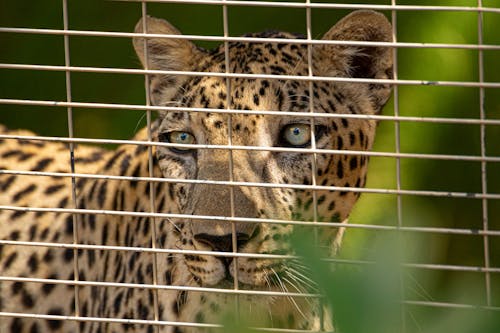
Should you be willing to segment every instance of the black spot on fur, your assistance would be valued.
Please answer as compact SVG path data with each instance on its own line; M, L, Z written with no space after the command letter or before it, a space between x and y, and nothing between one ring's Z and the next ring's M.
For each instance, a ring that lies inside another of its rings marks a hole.
M22 282L17 281L13 283L11 289L13 295L17 295L23 288L23 286Z
M37 253L32 253L28 260L28 266L30 269L31 273L33 273L37 271L38 267L38 258L36 254Z
M352 156L349 163L350 165L350 170L352 171L356 169L358 165L358 161L357 156Z
M10 217L12 221L13 220L14 220L28 213L27 211L16 211L12 213Z
M69 198L67 197L62 198L59 202L58 205L59 208L63 208L67 207L69 200Z
M13 201L16 202L18 201L26 195L36 190L36 185L32 184L31 184L24 188L24 189L17 192L13 197Z
M48 165L54 161L54 159L52 158L44 158L37 162L37 164L30 170L35 171L42 171L46 169Z
M55 330L61 328L63 323L62 320L47 320L47 324L48 326L51 330ZM63 313L61 309L59 308L52 308L46 313L49 315L54 315L61 316Z
M118 150L113 157L109 159L104 168L106 170L110 170L113 166L115 162L125 151L123 150Z
M48 235L50 230L49 231L49 227L45 227L40 234L40 240L44 240L46 239Z
M103 207L106 199L107 189L107 183L105 180L101 185L98 194L98 204Z
M338 137L337 138L337 150L342 150L343 146L343 140L341 136L340 136Z
M113 304L114 309L114 313L115 315L119 313L121 306L123 298L123 292L120 292L115 298Z
M54 259L53 250L49 248L44 255L42 259L45 263L49 263Z
M254 94L253 99L254 104L257 106L259 106L260 102L259 96L258 94Z
M57 192L65 187L65 185L63 184L59 184L55 185L52 185L46 188L44 192L45 194L49 195Z
M120 175L125 175L127 172L130 165L131 155L127 154L122 160L120 164Z
M17 252L14 252L10 254L4 262L4 269L6 269L10 267L13 262L14 262L17 257Z
M4 159L11 158L9 157L14 157L19 155L23 152L22 151L17 149L12 149L14 150L9 150L3 153L1 157Z
M73 258L73 250L69 248L65 249L62 256L65 262L70 262Z
M91 229L91 230L95 230L96 219L96 215L94 214L90 214L87 216L87 220L89 225Z
M355 143L356 137L353 132L351 132L349 134L349 138L350 144L352 147Z
M148 150L148 146L147 145L143 145L141 144L136 147L135 153L136 155L140 155Z
M19 239L20 233L18 230L15 230L11 232L9 238L10 240L14 240L15 241Z
M31 308L34 306L34 302L33 298L28 292L26 289L23 289L22 296L22 298L21 298L23 306L27 308Z
M15 333L22 332L23 328L23 324L21 319L19 318L14 318L11 323L10 327L10 331L11 333Z
M339 179L342 179L344 176L344 170L342 161L339 160L337 164L337 175Z
M30 333L39 333L39 328L38 323L34 322L36 323L33 323L30 329Z
M65 233L68 235L73 235L73 217L72 215L68 215L65 220Z
M14 181L15 181L16 177L17 176L11 175L5 180L6 181L0 182L0 191L7 191Z
M50 294L53 289L55 288L55 284L49 283L44 283L43 285L42 283L42 288L41 288L44 294L46 295Z

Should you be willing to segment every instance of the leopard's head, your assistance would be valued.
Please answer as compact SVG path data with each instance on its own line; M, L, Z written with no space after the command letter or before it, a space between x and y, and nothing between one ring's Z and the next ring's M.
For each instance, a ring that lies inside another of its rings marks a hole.
M390 95L390 85L315 80L311 82L296 78L311 75L322 77L392 79L392 50L386 46L314 44L309 47L296 35L282 32L271 32L247 35L251 37L275 39L263 42L229 42L211 51L205 51L181 36L178 30L164 20L149 17L137 24L136 32L154 34L170 35L170 37L153 36L145 38L139 36L134 39L135 49L145 68L171 72L149 75L151 104L179 108L159 113L158 141L179 145L158 147L156 152L158 163L164 177L193 180L174 184L170 187L170 198L180 213L195 217L174 219L178 234L176 245L181 249L256 254L293 254L289 239L297 225L272 221L311 221L316 217L317 222L345 222L360 194L354 190L364 186L368 159L364 156L322 150L365 151L371 149L375 134L376 122L367 118L350 118L319 116L313 119L305 113L363 115L378 114ZM236 260L230 257L193 254L182 257L195 280L202 286L225 285L236 276L241 285L253 288L266 285L274 288L292 273L285 260L243 257ZM372 11L357 11L343 18L324 35L323 40L391 42L391 25L383 15ZM342 228L323 228L320 233L322 241L334 251L342 236ZM227 70L230 74L283 75L296 77L223 77ZM299 43L279 42L282 38L297 39ZM281 113L267 114L255 111L277 111ZM308 68L309 52L313 65ZM228 115L227 109L238 111ZM233 149L223 148L230 143ZM317 150L303 151L312 147Z

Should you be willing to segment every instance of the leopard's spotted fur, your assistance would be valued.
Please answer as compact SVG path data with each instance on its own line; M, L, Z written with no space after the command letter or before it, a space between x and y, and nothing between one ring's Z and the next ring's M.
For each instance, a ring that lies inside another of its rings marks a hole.
M1 170L18 170L67 173L71 171L67 144L8 138L0 139L0 203L1 207L76 208L92 211L76 215L76 231L72 213L4 209L0 210L0 239L15 242L1 245L0 260L0 311L61 316L75 316L74 257L78 258L78 281L153 284L153 253L139 251L74 249L56 245L73 243L76 232L78 244L150 248L152 244L152 226L156 225L156 246L161 249L233 251L230 233L233 227L238 235L238 253L294 253L287 239L295 228L291 225L261 223L229 222L211 219L157 218L155 224L148 218L135 215L112 215L109 211L150 212L150 182L131 179L80 178L76 180L76 204L72 199L72 179L68 177L12 174ZM289 220L296 219L309 220L313 217L312 190L305 189L235 186L232 191L235 210L231 211L229 186L179 182L154 182L155 212L207 216L230 216ZM231 78L231 109L308 112L312 101L315 113L378 114L390 95L390 87L386 85L315 81L311 100L308 81ZM231 288L236 268L240 289L280 290L281 286L294 290L300 279L284 260L241 258L234 260L202 254L156 254L157 283L162 286L193 286ZM312 184L312 154L285 151L233 150L232 155L234 181L241 182L292 184ZM307 46L302 44L234 42L228 44L231 73L308 75ZM390 48L330 45L312 46L314 75L391 79L392 56ZM150 75L151 99L154 105L225 109L228 101L226 79L220 76ZM152 289L90 285L78 287L79 316L86 317L154 320ZM159 146L154 148L154 177L220 181L229 181L228 150ZM184 39L148 38L146 64L143 38L136 37L134 46L144 65L151 69L186 71L225 72L224 46L207 53ZM96 147L78 146L75 150L75 173L148 178L148 146L128 144L111 151ZM212 323L233 303L230 294L161 289L157 295L160 321ZM229 116L219 113L177 111L162 112L152 128L156 140L172 142L172 132L195 139L198 144L227 145ZM283 128L309 126L311 118L253 114L232 114L232 144L238 146L291 146L283 137ZM316 308L299 299L295 303L284 297L239 296L240 307L252 317L272 317L272 326L315 329L320 317ZM317 149L369 150L373 143L376 124L373 120L317 117L315 122ZM5 332L74 332L77 326L84 332L154 332L154 326L144 324L26 318L15 316L0 316L0 331ZM362 187L365 183L367 160L364 156L316 153L316 182L319 186ZM324 35L324 40L391 41L391 27L383 15L368 11L357 11L342 20ZM320 189L316 192L318 217L322 221L345 222L358 196L356 192ZM177 30L163 20L147 18L148 33L178 34ZM342 230L324 228L321 239L333 249L340 242ZM179 325L159 326L162 332L187 332L202 330ZM291 33L270 32L250 35L255 37L298 38ZM11 131L0 125L0 134L34 135L26 131ZM49 279L36 282L12 281L9 277ZM147 140L147 129L142 129L133 140ZM22 243L28 241L48 243L52 246L33 246ZM66 280L68 284L55 284L56 280ZM135 31L142 32L142 20Z

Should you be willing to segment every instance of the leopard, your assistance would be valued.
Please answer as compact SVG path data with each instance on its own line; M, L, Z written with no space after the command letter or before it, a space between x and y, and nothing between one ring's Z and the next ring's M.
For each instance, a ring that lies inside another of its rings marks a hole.
M349 14L332 26L317 43L308 42L302 35L279 31L248 34L242 39L228 40L210 51L197 46L166 20L145 16L137 24L132 44L145 71L148 105L158 115L144 128L114 149L39 136L28 130L15 130L0 126L0 331L7 333L68 332L217 332L221 317L227 310L236 309L268 327L313 330L320 330L325 308L304 297L279 296L283 292L306 292L311 284L305 276L304 267L295 263L292 235L311 224L331 223L319 232L317 241L333 255L339 250L348 218L366 183L368 154L352 153L372 150L378 115L390 97L393 61L391 24L383 14L362 9Z

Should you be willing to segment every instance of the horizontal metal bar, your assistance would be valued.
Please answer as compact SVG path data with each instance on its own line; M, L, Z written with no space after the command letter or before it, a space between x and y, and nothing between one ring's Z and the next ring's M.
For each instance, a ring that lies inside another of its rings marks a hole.
M221 257L226 257L235 258L233 257L245 258L279 260L283 259L288 260L301 258L293 255L281 255L250 253L226 252L195 250L165 249L123 246L96 245L65 243L41 242L26 241L0 240L0 245L23 246L66 249L91 250L119 251L128 252L138 252L164 254L189 255L207 255ZM409 263L402 263L403 268L451 271L457 271L483 273L500 273L500 267L465 266L461 265L435 264ZM330 264L351 265L375 265L375 261L332 258L322 258L321 260Z
M436 307L452 309L452 308L459 309L481 310L494 311L500 311L500 307L480 305L476 305L459 303L444 302L426 301L413 301L407 300L402 303L408 305L425 306L430 307Z
M490 156L447 155L443 154L400 153L350 150L301 148L281 147L255 146L227 145L203 144L180 144L174 143L128 140L106 139L55 137L18 135L0 134L0 139L27 140L52 142L67 143L102 144L132 145L185 148L196 149L206 149L229 150L284 152L293 153L316 154L338 155L359 156L383 157L390 158L410 158L417 159L448 160L476 162L500 162L500 157ZM266 186L270 183L256 183ZM286 184L285 187L292 184ZM310 188L308 184L306 188Z
M34 241L24 241L2 240L0 239L0 245L24 246L43 247L52 248L69 249L92 250L120 251L133 252L138 252L164 254L203 255L222 257L228 257L232 258L236 257L241 258L266 259L273 259L277 260L288 259L297 259L297 256L287 255L262 254L254 253L225 252L215 251L194 250L174 249L149 248L145 247L118 246L100 245L77 244L69 243L38 242Z
M477 124L500 126L500 119L482 119L460 118L448 118L426 117L377 115L355 114L321 113L305 112L276 111L268 110L248 110L226 109L202 108L167 106L153 106L126 104L94 103L84 102L48 101L40 100L10 99L0 98L0 104L13 105L41 106L54 107L93 108L118 109L122 110L145 111L149 110L156 111L177 111L201 113L238 114L257 115L264 115L288 117L331 118L360 119L382 121L414 122L431 123L479 125Z
M4 281L30 283L39 283L59 285L78 286L87 286L110 287L158 290L171 290L180 291L201 292L216 293L231 294L255 296L284 297L318 298L323 296L318 294L276 291L233 289L202 287L165 285L143 284L134 283L112 282L90 281L55 279L20 277L0 276L0 281Z
M0 210L7 210L29 212L75 213L76 214L91 214L117 216L126 216L143 217L187 219L234 222L249 223L263 223L293 225L303 225L311 227L332 227L353 228L384 231L419 232L423 233L454 234L480 236L486 235L491 236L500 236L500 230L464 229L429 227L405 227L359 224L352 224L337 222L314 222L302 221L284 220L261 218L228 217L224 216L191 215L183 214L138 212L91 209L52 208L30 207L0 205Z
M500 273L500 267L469 266L458 265L438 264L407 263L404 262L400 265L405 268L414 269L438 270L447 271L461 271L465 272L488 273ZM324 258L322 260L331 264L348 265L373 265L378 262L373 261L363 260L343 259L335 258Z
M453 271L471 272L484 273L500 273L500 267L494 267L472 266L451 265L445 264L432 264L410 263L403 263L403 267L409 268L420 269L434 270Z
M143 289L152 290L170 290L181 291L218 293L239 295L258 296L281 297L321 298L324 297L320 294L302 293L278 292L250 290L238 289L240 290L230 289L198 287L180 286L144 284L105 282L91 281L59 280L51 279L16 277L0 276L0 281L18 282L25 283L39 283L59 285L78 286L93 286L102 287L125 288ZM404 300L402 303L408 305L429 306L434 307L455 308L479 310L500 311L500 307L468 304L447 302L425 301Z
M270 38L243 36L239 37L233 37L197 35L182 35L162 34L140 33L102 31L80 30L66 30L54 29L32 28L10 27L0 27L0 33L36 34L41 35L102 37L108 37L131 38L137 37L156 38L171 38L189 40L224 42L266 43L281 43L311 45L341 45L364 46L394 47L398 48L453 49L488 50L500 50L500 45L478 44L437 43L398 42L383 42L361 41L329 40L316 39L286 38Z
M188 4L237 6L266 7L302 8L335 9L363 9L384 10L407 11L450 11L473 12L485 12L500 13L500 8L484 7L462 6L430 6L408 5L386 5L364 4L349 4L327 3L316 3L306 2L308 3L273 1L250 1L226 0L223 2L217 0L140 0L116 0L114 1L129 2L171 3Z
M105 317L90 317L74 316L52 315L29 313L3 312L0 311L0 317L15 318L19 318L49 320L63 320L81 322L92 322L109 323L146 325L161 326L175 326L184 327L207 328L221 328L224 326L217 324L212 324L189 322L154 320L132 319L113 318ZM320 330L307 330L278 328L262 327L249 327L249 329L262 332L302 333L336 333L332 331Z
M190 179L162 178L148 177L140 177L104 175L98 175L70 173L46 173L59 177L70 177L74 176L84 178L104 179L113 180L123 180L136 181L140 180L157 182L176 183L201 184L232 186L263 187L268 188L280 188L308 190L339 191L361 193L394 194L422 196L445 197L476 199L486 198L489 199L500 199L500 194L494 193L455 192L435 191L413 190L404 190L373 188L363 188L335 186L312 185L294 184L262 183L254 182L221 181ZM5 170L1 169L0 174L13 174L39 176L44 176L42 172L38 172L10 170Z
M0 63L0 69L13 69L36 70L74 72L115 73L113 74L151 74L174 75L232 78L291 80L301 81L324 82L359 83L366 83L400 85L447 86L493 88L500 88L500 82L452 81L426 80L377 79L336 77L312 76L290 75L260 74L234 73L216 72L171 71L161 70L128 69L120 68L81 67L75 66L38 65Z
M212 324L207 324L187 322L162 321L135 319L106 318L96 317L67 316L59 315L52 315L29 313L0 312L0 317L21 318L27 318L51 320L65 320L81 322L98 322L115 323L138 324L145 325L168 326L196 327L211 328L219 328L223 326ZM500 311L500 307L458 303L444 302L416 301L406 300L408 301L402 301L402 304L416 306L437 307L451 309L463 309L487 311ZM269 328L254 328L258 330L277 332L315 332L317 331L287 329ZM326 331L318 331L323 333Z
M169 321L161 321L137 319L106 318L96 317L69 316L59 315L53 315L29 313L0 312L0 317L22 318L26 318L50 320L63 320L81 322L93 322L110 323L133 324L147 325L166 326L198 327L205 328L218 328L222 327L221 325L183 322Z

